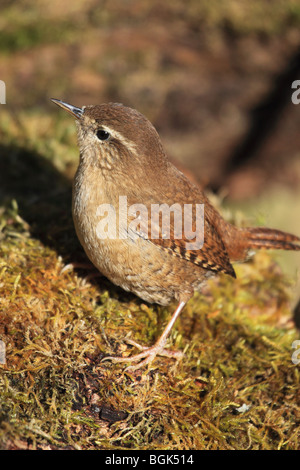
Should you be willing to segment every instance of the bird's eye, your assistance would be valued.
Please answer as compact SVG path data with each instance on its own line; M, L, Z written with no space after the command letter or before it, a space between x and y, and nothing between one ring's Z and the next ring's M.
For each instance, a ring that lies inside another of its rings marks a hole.
M107 141L110 137L110 133L102 129L101 129L96 132L96 134L97 138L101 141Z

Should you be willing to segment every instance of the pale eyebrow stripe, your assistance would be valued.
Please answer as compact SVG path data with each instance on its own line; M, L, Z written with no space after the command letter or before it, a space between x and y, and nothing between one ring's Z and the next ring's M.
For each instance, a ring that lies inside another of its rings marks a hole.
M101 128L105 131L109 133L114 137L121 141L129 150L135 154L137 154L137 150L136 152L137 147L135 143L132 141L126 138L120 133L117 131L113 129L112 129L108 126L100 124Z

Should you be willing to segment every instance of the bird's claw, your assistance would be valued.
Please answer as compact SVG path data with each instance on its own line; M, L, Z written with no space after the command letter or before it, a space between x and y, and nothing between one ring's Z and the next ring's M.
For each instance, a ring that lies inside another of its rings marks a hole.
M134 371L152 363L156 356L161 356L173 358L178 361L182 359L183 353L179 351L171 351L164 348L165 344L163 344L158 341L154 346L150 347L141 346L141 345L132 340L127 340L128 343L143 351L138 354L124 358L125 357L117 357L109 356L102 359L102 361L109 360L115 363L138 362L138 364L126 367L125 371Z

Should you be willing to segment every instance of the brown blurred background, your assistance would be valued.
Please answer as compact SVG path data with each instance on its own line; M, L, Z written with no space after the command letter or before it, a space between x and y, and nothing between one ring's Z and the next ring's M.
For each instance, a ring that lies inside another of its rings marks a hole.
M208 190L226 196L224 204L235 211L240 209L255 223L260 222L300 234L300 157L300 107L291 103L292 82L300 78L300 2L293 0L278 1L256 0L250 2L245 0L177 0L162 2L158 0L116 0L112 1L76 0L67 2L36 0L2 1L0 20L0 79L5 81L7 88L7 104L0 107L1 140L13 142L17 135L11 123L23 129L22 144L35 141L40 153L47 152L53 139L61 139L51 122L69 122L71 137L60 156L61 160L76 152L75 125L49 101L52 96L79 106L110 101L117 101L139 109L155 124L172 161ZM295 280L300 263L299 255L287 254L290 273ZM26 125L33 115L37 116L35 124L28 129Z

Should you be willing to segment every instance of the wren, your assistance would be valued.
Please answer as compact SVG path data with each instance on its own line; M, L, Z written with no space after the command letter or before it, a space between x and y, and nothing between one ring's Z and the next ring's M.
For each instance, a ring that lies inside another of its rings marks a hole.
M105 357L111 361L138 363L129 368L133 370L150 363L158 355L181 359L182 352L165 350L167 338L178 316L195 291L201 291L208 279L222 272L235 278L235 272L231 262L247 260L250 252L258 248L293 250L300 250L300 237L270 228L238 228L224 220L199 187L193 183L169 162L157 132L149 120L138 111L117 103L111 103L79 108L55 99L51 100L76 118L80 160L73 184L72 212L77 235L89 259L99 271L115 284L148 302L166 305L175 300L179 304L155 346L145 347L131 341L142 352L130 357ZM161 208L169 208L167 226L161 212ZM152 207L158 208L158 217L149 217ZM98 220L105 215L105 229ZM122 196L126 201L126 208L119 203ZM184 233L178 231L178 226L187 228Z

